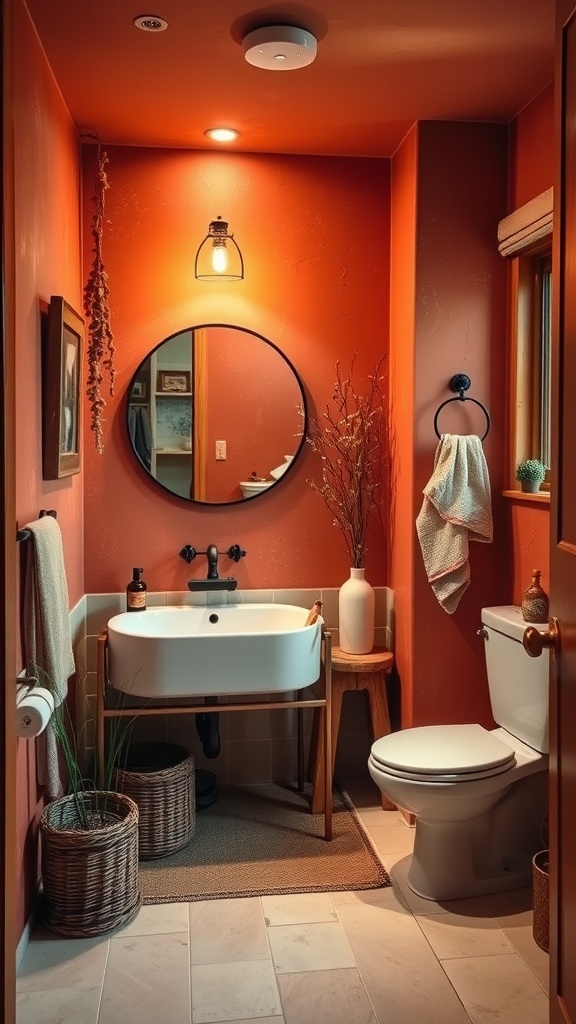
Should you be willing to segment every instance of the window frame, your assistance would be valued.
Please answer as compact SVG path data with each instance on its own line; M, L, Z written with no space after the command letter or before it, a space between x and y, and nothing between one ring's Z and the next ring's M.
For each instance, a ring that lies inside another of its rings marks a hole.
M542 388L542 284L544 273L551 268L552 252L552 239L551 234L516 252L512 258L512 302L512 373L510 439L510 482L512 491L519 491L516 475L516 466L524 459L541 457ZM550 488L549 468L540 488L540 493L548 493Z
M540 409L540 393L536 382L540 380L540 370L535 361L541 354L541 348L533 340L540 335L542 305L536 294L540 295L538 273L542 266L541 261L552 248L554 189L550 187L502 219L498 225L497 236L499 253L510 260L509 291L508 385L509 409L507 440L509 490L504 491L505 496L539 502L549 502L549 480L542 483L540 492L531 495L521 491L516 480L516 468L520 461L540 455L540 440L534 433L534 407Z
M537 340L534 345L535 371L533 401L533 408L538 407L539 413L538 424L534 424L533 450L539 452L539 457L546 467L546 477L543 486L550 484L551 443L550 407L551 403L551 342L552 324L551 320L552 306L552 253L551 243L538 258L538 267L535 277L537 288L537 329ZM545 303L547 307L547 336L545 339L543 325ZM546 290L544 283L545 276L549 282ZM544 426L544 420L548 424L546 432ZM543 437L544 431L547 435L545 443Z

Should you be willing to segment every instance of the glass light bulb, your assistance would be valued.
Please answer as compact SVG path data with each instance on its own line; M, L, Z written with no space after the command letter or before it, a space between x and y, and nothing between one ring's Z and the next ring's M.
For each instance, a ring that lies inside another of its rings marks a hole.
M212 255L212 267L215 273L223 273L227 270L228 264L228 256L225 244L220 241L217 244L213 244Z

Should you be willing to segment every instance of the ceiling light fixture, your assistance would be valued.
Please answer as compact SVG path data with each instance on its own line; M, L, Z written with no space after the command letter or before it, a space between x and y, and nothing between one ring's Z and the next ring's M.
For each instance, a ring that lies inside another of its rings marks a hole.
M239 133L237 130L225 127L216 127L205 130L204 135L213 140L219 142L229 142L234 140L238 137Z
M161 32L167 29L168 23L163 18L153 15L142 15L134 18L133 21L136 27L144 31L151 32Z
M228 232L228 222L223 221L220 216L214 221L210 222L208 233L197 250L195 262L195 278L199 280L211 281L220 280L230 281L244 279L244 265L241 251L232 234Z
M299 69L314 62L317 50L317 41L314 35L303 28L292 26L268 26L250 32L243 39L244 56L248 63L264 69L282 71Z

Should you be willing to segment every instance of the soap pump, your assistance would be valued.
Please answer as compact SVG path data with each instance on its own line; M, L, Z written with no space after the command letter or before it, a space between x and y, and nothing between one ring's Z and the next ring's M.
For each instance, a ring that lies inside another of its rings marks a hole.
M146 583L140 578L143 572L143 568L133 568L133 577L131 582L126 586L126 603L128 612L141 611L146 609L146 596L147 588Z

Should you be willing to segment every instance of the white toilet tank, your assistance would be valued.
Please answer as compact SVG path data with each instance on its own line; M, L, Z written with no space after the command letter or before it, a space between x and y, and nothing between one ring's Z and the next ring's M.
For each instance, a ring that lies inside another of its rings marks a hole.
M500 726L535 750L544 753L548 752L549 651L545 650L539 658L531 658L523 648L522 639L525 629L532 624L524 622L519 606L506 605L482 609L481 617L486 633L484 641L489 688L493 717ZM544 631L549 627L546 623L535 627Z

